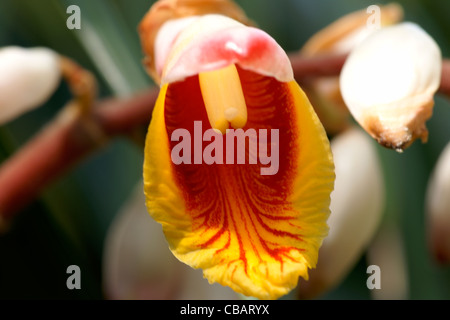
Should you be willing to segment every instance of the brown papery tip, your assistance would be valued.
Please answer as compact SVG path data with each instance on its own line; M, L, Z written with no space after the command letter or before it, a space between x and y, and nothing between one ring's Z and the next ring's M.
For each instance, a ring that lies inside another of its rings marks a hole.
M431 119L434 102L432 98L420 107L413 107L409 106L402 108L390 108L386 107L372 108L364 113L362 118L363 120L362 125L367 132L381 145L387 148L395 150L400 153L410 146L416 139L420 138L423 143L426 143L428 139L428 131L425 124L430 117Z

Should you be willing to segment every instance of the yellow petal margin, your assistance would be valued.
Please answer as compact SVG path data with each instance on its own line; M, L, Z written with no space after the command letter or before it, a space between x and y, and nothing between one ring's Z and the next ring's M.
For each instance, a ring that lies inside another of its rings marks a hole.
M173 164L171 157L171 149L174 143L170 137L174 129L186 126L193 133L192 121L202 121L204 131L209 125L199 86L198 75L162 87L153 114L145 146L144 186L149 214L161 224L171 250L178 259L194 268L201 268L210 283L217 282L245 295L263 299L277 299L296 287L299 276L308 279L308 269L316 266L319 248L328 231L327 221L329 214L330 195L334 184L334 166L327 136L306 96L295 81L287 83L238 68L248 111L248 121L243 129L279 129L279 170L273 175L260 175L260 165L244 164Z

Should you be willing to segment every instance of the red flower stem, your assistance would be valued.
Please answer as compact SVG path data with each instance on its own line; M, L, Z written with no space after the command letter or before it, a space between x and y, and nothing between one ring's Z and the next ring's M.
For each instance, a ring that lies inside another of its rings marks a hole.
M1 165L0 170L0 231L2 228L1 224L7 223L18 212L38 196L41 190L61 176L90 154L100 149L111 137L132 134L134 130L140 126L147 126L151 118L152 109L158 93L157 89L153 88L125 100L112 99L100 102L89 119L81 115L81 110L74 105L67 106L58 117L27 143L15 154Z
M295 79L300 83L306 82L309 78L313 78L327 76L335 76L339 75L347 57L347 55L326 55L314 57L310 57L306 58L299 54L291 54L290 58L294 73Z
M46 186L60 177L87 156L101 148L107 141L116 136L124 136L133 137L135 131L148 126L158 93L158 88L151 88L146 91L138 94L130 98L121 100L112 98L99 102L90 114L72 105L67 106L58 117L27 143L15 154L0 165L0 229L28 204L37 197ZM292 62L295 78L301 83L314 77L339 75L345 60L346 56L327 56L308 58L295 54L290 57ZM443 64L443 71L440 92L450 97L450 60L445 60Z

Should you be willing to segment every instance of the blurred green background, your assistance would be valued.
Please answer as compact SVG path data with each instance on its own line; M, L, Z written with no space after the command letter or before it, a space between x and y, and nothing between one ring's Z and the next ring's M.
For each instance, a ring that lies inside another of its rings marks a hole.
M124 139L117 139L102 150L84 161L71 172L54 183L37 199L19 214L7 234L0 236L0 299L103 299L101 260L105 235L115 215L142 175L143 154L140 147ZM146 0L0 0L0 46L17 45L26 47L45 46L74 59L96 75L100 83L100 96L128 96L153 84L141 66L142 53L136 28L139 22L154 1ZM386 210L383 223L396 225L403 241L407 265L408 299L450 299L450 269L436 265L427 249L425 224L424 201L428 178L440 153L450 139L450 101L437 95L433 118L428 123L430 136L428 144L417 142L402 155L377 147L384 166L387 194ZM287 52L298 50L311 35L346 13L366 8L370 5L388 3L388 1L336 0L239 0L238 2L258 25L274 37ZM70 98L67 87L62 83L54 96L42 107L0 128L0 162L5 160L52 118ZM405 8L405 20L417 22L436 39L444 55L450 58L450 2L442 0L407 0L398 2ZM322 299L370 299L371 295L366 286L366 256L363 256L340 286L328 294ZM81 8L82 30L67 30L66 25L66 7L75 3ZM68 290L66 286L66 268L73 264L80 266L82 273L82 290Z

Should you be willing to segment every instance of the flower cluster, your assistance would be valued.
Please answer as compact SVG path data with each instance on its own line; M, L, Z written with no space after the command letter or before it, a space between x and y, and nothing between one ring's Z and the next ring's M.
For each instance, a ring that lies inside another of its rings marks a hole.
M146 136L143 171L143 186L139 186L136 196L124 209L111 229L106 242L104 263L105 285L111 298L164 298L179 290L178 298L187 296L179 284L199 275L180 267L176 259L195 269L201 269L206 280L231 288L225 295L233 297L233 292L261 299L278 299L296 289L299 298L315 298L338 285L365 251L379 228L385 205L385 185L376 143L401 153L419 138L426 143L428 136L426 122L432 115L435 95L441 84L442 56L439 46L418 24L403 21L403 10L397 3L373 8L379 15L379 20L369 20L366 11L359 11L343 17L315 35L299 50L299 55L306 58L341 54L348 55L339 75L310 79L298 85L289 56L270 35L257 27L232 0L158 0L140 22L139 33L145 57L143 66L160 88ZM9 47L0 51L0 125L41 104L53 93L62 76L69 82L82 113L89 111L95 97L95 81L69 61L50 50L42 48L28 49ZM446 196L450 189L449 146L443 153L429 183L427 199L431 251L442 261L450 261L450 202ZM170 252L158 231L156 223L160 224ZM147 252L150 243L160 243L153 252ZM152 219L142 214L144 204ZM204 287L220 290L217 285Z

